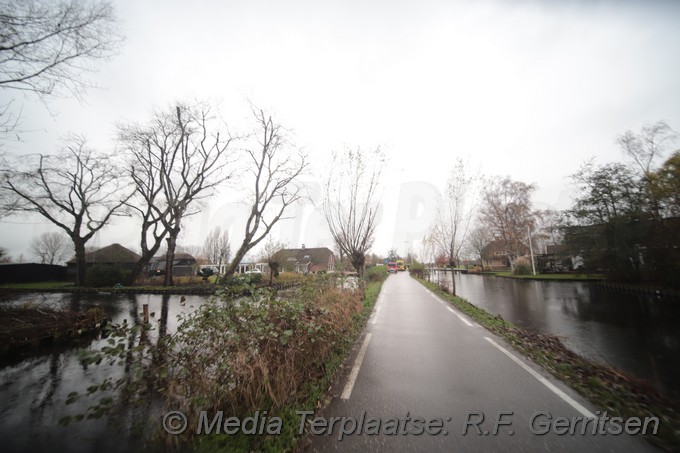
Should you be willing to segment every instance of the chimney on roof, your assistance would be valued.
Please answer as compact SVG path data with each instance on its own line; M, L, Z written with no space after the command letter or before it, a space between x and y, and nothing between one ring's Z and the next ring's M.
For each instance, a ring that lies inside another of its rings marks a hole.
M304 250L305 249L305 245L303 242L301 249Z

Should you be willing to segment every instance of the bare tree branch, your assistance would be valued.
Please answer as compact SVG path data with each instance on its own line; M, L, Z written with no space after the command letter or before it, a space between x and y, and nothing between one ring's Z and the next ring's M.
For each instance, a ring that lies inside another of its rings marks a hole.
M108 1L98 1L84 2L76 0L5 0L0 3L0 88L20 93L33 93L44 103L52 96L71 95L79 99L85 91L95 85L84 76L94 71L96 62L109 59L116 54L123 39L119 32L112 6ZM7 140L14 134L18 139L20 133L17 129L21 115L21 107L14 105L13 99L0 106L0 139Z
M501 180L491 180L483 192L482 205L480 211L480 219L483 225L494 235L503 241L505 252L513 270L515 259L522 254L527 245L527 226L533 225L534 217L531 207L531 195L535 189L534 185L512 180L507 177Z
M33 92L42 98L61 93L63 89L76 97L92 84L82 77L83 72L92 71L94 62L111 57L116 54L122 39L118 31L112 5L107 1L91 2L82 2L74 0L57 2L34 0L5 0L0 5L0 87Z
M371 249L375 238L376 219L379 206L378 188L384 156L379 148L370 153L358 149L348 151L342 155L334 154L330 172L324 188L323 210L331 235L343 254L348 256L359 276L363 276L366 253Z
M202 248L202 252L209 261L209 264L215 264L220 271L223 264L228 262L231 250L230 245L230 241L228 231L222 231L219 226L211 230L205 240Z
M255 142L245 150L248 163L247 171L251 176L249 183L251 188L250 212L246 224L244 238L226 271L224 278L233 275L240 262L251 249L256 246L268 235L275 224L284 219L284 215L288 207L299 201L304 195L300 178L304 173L308 165L306 155L289 143L284 129L262 110L253 107L253 114L256 120L257 127L252 138Z
M454 266L460 258L460 254L471 222L473 218L473 211L476 206L476 184L480 176L469 174L462 160L458 158L447 181L446 190L437 212L437 216L431 228L430 236L435 242L439 250L447 259L450 266ZM456 295L455 279L452 279L452 294Z
M37 257L41 263L50 265L57 264L66 260L73 251L70 246L68 237L58 232L52 232L48 233L44 233L38 237L34 238L31 243L29 249L33 255Z
M165 285L172 285L172 265L182 222L185 218L200 212L201 201L213 195L216 188L232 177L233 171L230 167L233 162L230 153L234 138L227 132L223 132L217 118L213 117L209 106L202 103L191 105L181 103L165 112L157 111L147 125L123 125L119 127L119 139L128 157L128 173L134 184L135 194L129 206L137 212L141 219L141 241L142 257L131 276L135 278L161 247L163 239L167 239Z
M85 244L111 220L112 216L122 214L121 209L132 194L125 191L125 182L108 157L101 157L88 147L83 137L71 137L59 155L15 156L13 162L5 161L0 186L3 211L11 214L24 213L37 213L64 231L74 243L78 272L76 281L78 285L84 284L85 272Z

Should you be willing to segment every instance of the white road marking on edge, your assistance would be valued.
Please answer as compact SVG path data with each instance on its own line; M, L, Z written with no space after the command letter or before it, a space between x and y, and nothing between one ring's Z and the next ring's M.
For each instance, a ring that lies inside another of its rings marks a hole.
M345 386L341 395L341 399L348 400L350 397L360 369L372 334L368 332L359 352L357 356L352 370L348 380Z
M451 307L446 307L462 321L468 326L471 327L474 325L471 323L461 315L455 312Z
M378 315L379 315L380 310L381 306L377 306L374 313L373 313L371 321L371 324L376 324Z
M474 325L467 320L461 315L456 313L456 317L457 315L464 323L470 327L471 327Z
M598 418L586 408L566 394L534 370L528 366L507 350L498 344L492 339L488 337L483 337L526 371L538 380L550 390L584 416L593 419Z

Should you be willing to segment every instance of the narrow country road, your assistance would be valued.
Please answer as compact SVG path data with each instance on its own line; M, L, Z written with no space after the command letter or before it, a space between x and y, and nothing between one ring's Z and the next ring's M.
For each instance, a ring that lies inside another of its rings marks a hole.
M600 413L564 385L522 358L501 340L436 297L405 272L387 278L370 320L347 372L333 390L333 401L316 419L310 414L306 420L316 434L309 436L308 451L394 452L433 451L477 452L508 451L613 451L656 451L641 438L627 434L597 433L607 430L588 418ZM604 426L616 433L615 421ZM619 430L623 430L625 424L619 423ZM652 432L653 423L647 429Z

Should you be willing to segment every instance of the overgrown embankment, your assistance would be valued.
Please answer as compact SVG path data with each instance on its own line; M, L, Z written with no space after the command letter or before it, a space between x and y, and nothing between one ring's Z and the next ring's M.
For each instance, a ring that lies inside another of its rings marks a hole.
M83 335L99 329L104 319L102 310L92 309L85 311L59 311L43 308L1 308L0 313L0 354L9 353L27 347L79 338Z
M418 279L419 282L472 318L485 328L504 339L519 352L541 366L592 402L601 411L605 411L612 417L633 418L658 417L660 422L657 435L644 435L647 440L664 449L674 451L680 443L680 403L669 399L660 393L648 382L620 370L597 363L580 356L565 347L556 336L541 334L519 328L504 320L499 316L495 316L461 298L454 296L439 288L436 284Z
M143 331L126 326L114 326L110 329L109 346L84 358L88 364L124 360L129 371L119 381L104 383L94 392L116 390L117 396L90 408L90 412L105 415L125 414L131 403L143 406L151 397L162 402L164 412L179 411L186 416L188 429L179 435L164 433L157 414L149 413L146 434L150 449L188 451L288 451L294 448L299 436L299 417L295 411L313 411L319 408L336 373L359 336L378 296L384 275L368 276L365 285L348 284L333 276L318 278L299 287L294 295L279 298L275 292L255 290L246 298L236 298L225 292L181 318L175 334L162 336L155 345L145 342ZM210 434L196 434L203 412L211 422L219 411L223 411L224 418L237 417L240 421L260 413L260 420L281 419L280 428L273 435L259 429L257 434L242 433L224 434L222 424ZM81 396L72 394L73 401Z

